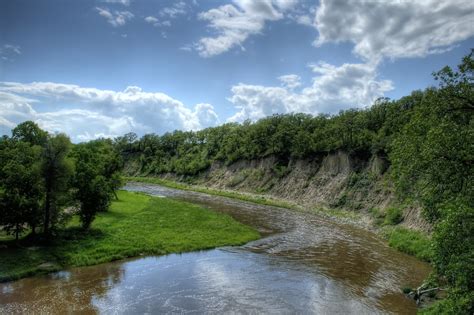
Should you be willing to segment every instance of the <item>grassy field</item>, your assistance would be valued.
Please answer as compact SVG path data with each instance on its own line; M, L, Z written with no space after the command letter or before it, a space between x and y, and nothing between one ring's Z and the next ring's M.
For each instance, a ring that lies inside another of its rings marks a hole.
M38 248L12 247L13 241L0 240L0 281L12 280L38 273L61 269L65 267L91 265L134 256L145 255L158 255L214 248L219 246L244 244L249 241L259 238L259 234L251 228L237 222L227 215L217 213L189 203L163 198L156 198L136 193L119 191L119 201L113 202L108 212L99 214L88 233L84 233L80 228L77 218L73 219L66 229L62 230L55 241L51 246ZM8 249L2 248L4 244L8 245Z

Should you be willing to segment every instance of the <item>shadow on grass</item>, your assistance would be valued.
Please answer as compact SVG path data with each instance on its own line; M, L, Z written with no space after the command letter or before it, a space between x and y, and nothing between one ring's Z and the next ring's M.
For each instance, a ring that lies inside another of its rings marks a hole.
M58 234L58 240L61 241L79 240L90 239L96 239L96 240L104 238L107 235L102 230L93 228L86 230L80 227L70 227L60 231Z

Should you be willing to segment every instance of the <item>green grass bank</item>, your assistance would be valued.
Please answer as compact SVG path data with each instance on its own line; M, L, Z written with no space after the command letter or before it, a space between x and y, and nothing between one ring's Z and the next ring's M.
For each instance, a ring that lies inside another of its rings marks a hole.
M27 246L24 239L17 247L13 241L2 235L0 239L0 281L12 280L40 273L44 273L69 267L92 265L140 255L159 255L207 249L229 245L240 245L259 238L258 232L236 221L227 215L214 212L199 206L166 198L156 198L142 194L120 191L118 195L120 200L113 202L108 212L99 214L87 233L80 229L79 221L75 217L58 235L50 246L42 247Z

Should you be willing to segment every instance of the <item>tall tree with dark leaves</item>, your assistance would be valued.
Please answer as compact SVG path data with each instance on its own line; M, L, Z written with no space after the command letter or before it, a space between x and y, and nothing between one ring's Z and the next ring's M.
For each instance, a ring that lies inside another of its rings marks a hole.
M34 234L36 226L41 222L41 211L40 207L43 200L43 184L40 165L41 147L37 146L31 146L30 143L10 139L0 142L0 225L3 225L3 229L15 235L16 241L29 224Z
M51 228L53 230L58 219L58 215L65 199L64 198L68 190L68 182L73 173L73 163L68 157L71 147L71 143L68 137L63 134L57 134L48 138L43 150L42 159L42 174L45 184L45 198L44 213L43 232L48 237L51 233Z

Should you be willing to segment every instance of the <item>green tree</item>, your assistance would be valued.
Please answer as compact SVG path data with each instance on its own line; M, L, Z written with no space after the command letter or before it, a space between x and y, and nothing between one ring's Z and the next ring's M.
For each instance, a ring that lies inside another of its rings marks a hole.
M390 158L394 177L399 193L403 196L409 196L422 201L429 219L433 221L437 220L440 216L439 206L446 202L461 198L469 205L474 205L474 189L472 183L474 179L474 128L473 111L469 110L469 102L473 102L472 98L474 87L472 53L463 62L458 68L458 72L454 72L450 69L446 68L436 76L443 82L439 90L431 89L424 92L423 96L413 109L413 113L399 134L395 136L391 146ZM459 78L453 81L452 77Z
M433 239L434 247L434 253L433 262L436 273L440 279L441 285L448 285L449 289L447 298L439 302L426 311L430 314L473 314L474 309L474 209L462 202L457 201L446 204L442 208L442 217L436 227Z
M43 189L40 168L40 160L41 148L38 146L31 146L29 143L13 140L2 141L0 147L0 224L3 225L3 229L15 235L17 241L19 236L26 228L27 224L32 228L33 234L41 219L40 205L43 198Z
M104 163L103 156L94 147L94 143L77 145L74 149L73 155L75 162L75 173L73 181L74 193L75 200L79 203L79 214L82 225L84 229L89 228L93 220L98 212L107 210L110 203L110 184L102 174L104 173Z
M42 175L44 179L45 187L45 198L44 211L43 232L48 237L51 233L51 229L55 227L61 207L64 205L66 194L69 188L68 183L72 174L74 169L71 160L67 158L70 151L71 145L69 138L64 134L59 134L48 137L47 141L43 150L42 159Z
M14 140L27 142L33 145L45 146L48 137L48 133L40 128L37 124L31 121L26 121L19 124L12 130L12 137Z

